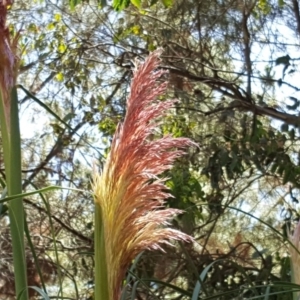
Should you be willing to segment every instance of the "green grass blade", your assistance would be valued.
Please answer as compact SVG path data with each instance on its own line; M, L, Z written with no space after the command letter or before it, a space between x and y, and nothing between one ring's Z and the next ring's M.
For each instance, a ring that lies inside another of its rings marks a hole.
M39 293L43 298L41 299L46 300L50 300L49 296L41 289L35 286L30 286L27 288L33 289ZM22 293L18 296L17 300L21 300L22 299L21 296L22 298Z
M2 199L0 199L0 203L4 203L18 198L22 198L33 195L48 192L55 190L59 190L57 189L64 190L76 191L79 192L86 193L88 192L80 189L72 188L68 188L57 186L48 186L50 187L43 188L35 191L24 193L22 193L11 196L6 197Z
M127 294L127 288L129 283L135 278L134 274L134 270L136 269L137 264L139 261L144 252L142 252L138 254L128 272L128 274L125 281L125 286L124 286L122 291L121 298L120 300L126 300Z
M23 202L21 197L12 200L9 204L9 212L13 249L13 254L15 277L16 293L18 294L25 288L23 295L20 299L23 300L28 299L27 284L27 270L25 254L24 233L24 215ZM22 193L22 184L21 161L21 146L19 121L18 98L16 88L14 87L11 92L11 105L10 128L7 128L10 136L9 144L9 154L3 154L9 156L9 164L4 168L10 170L6 176L7 178L8 195L14 195Z
M136 293L139 282L138 280L137 282L135 282L132 288L132 291L131 298L129 299L134 300L136 299Z
M162 286L163 286L167 287L180 294L186 296L191 297L192 295L192 293L181 288L170 283L153 278L145 278L141 279L137 279L137 280L140 284L144 284L145 286L145 282L157 283L158 284ZM145 287L147 287L146 285Z
M264 298L264 300L268 300L270 296L270 286L267 286Z
M51 216L51 210L50 206L48 202L44 197L42 193L40 193L40 195L44 203L49 219L50 224L51 232L52 237L54 246L54 251L56 260L58 273L58 278L61 292L61 296L63 297L62 278L62 273L61 271L58 253L58 251L56 237L54 227Z
M26 95L31 98L48 112L60 122L64 124L66 127L72 131L74 131L72 127L62 119L50 108L44 103L31 93L23 86L19 84L18 87L25 92Z
M35 266L37 270L38 274L40 278L41 284L44 291L46 294L46 288L45 283L43 279L43 277L38 260L30 235L27 222L25 217L24 227L25 231L25 233L30 249L33 256Z
M199 280L197 282L193 291L192 300L197 300L201 291L201 287L204 280L208 272L211 268L216 262L220 261L221 260L216 260L207 266L202 272L199 277Z
M18 103L16 88L11 89L11 96L9 100L2 99L2 94L0 91L0 114L1 130L3 149L6 179L6 183L8 196L17 195L22 193L21 164L21 148L19 124ZM9 213L11 234L12 236L13 260L15 277L15 283L16 295L20 295L21 300L28 300L27 283L27 272L25 255L24 234L24 213L22 199L21 197L14 197L9 203L8 207ZM5 105L8 100L11 103Z

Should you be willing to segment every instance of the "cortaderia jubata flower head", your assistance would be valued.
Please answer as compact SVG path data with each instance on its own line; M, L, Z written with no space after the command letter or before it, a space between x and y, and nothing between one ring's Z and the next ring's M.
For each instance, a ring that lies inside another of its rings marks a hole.
M185 154L184 149L195 145L189 138L174 138L170 136L165 136L154 140L149 138L159 126L159 120L174 106L175 100L162 101L157 99L165 93L168 83L159 81L167 71L159 70L161 50L151 53L144 63L136 62L130 93L127 102L126 116L123 123L119 124L112 141L111 150L101 174L95 173L93 180L94 201L101 209L102 222L104 238L106 262L107 266L109 291L111 292L110 299L116 300L119 296L123 278L128 267L137 254L144 250L151 250L162 249L162 244L170 244L171 240L192 241L191 237L179 231L169 227L171 219L180 214L180 210L164 207L165 200L171 196L165 184L165 180L158 176L171 168L176 159Z

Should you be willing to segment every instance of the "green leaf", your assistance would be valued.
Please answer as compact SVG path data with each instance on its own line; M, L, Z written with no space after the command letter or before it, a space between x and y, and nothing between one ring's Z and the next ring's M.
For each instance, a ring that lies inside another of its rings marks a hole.
M74 10L77 5L81 3L81 0L69 0L69 2L71 10Z
M291 168L287 168L284 170L283 179L283 185L285 185L288 181L289 183L290 179L294 177L293 170L289 169Z
M57 81L62 82L64 79L64 75L60 72L58 73L57 73L55 77Z
M268 14L270 12L271 8L271 6L268 0L259 0L258 3L258 7L264 14Z
M131 3L138 8L142 7L141 6L141 0L131 0Z
M50 300L49 296L41 289L35 286L28 286L28 288L32 289L39 293L43 298L43 299L47 300ZM21 294L19 294L17 299L19 300L23 294L22 292Z
M259 6L263 6L267 5L267 1L265 0L259 0L259 3L258 1Z
M0 203L0 217L1 217L7 214L8 208L9 207L5 204Z
M58 52L60 53L64 53L66 51L67 47L66 45L61 43L58 47Z
M30 23L27 28L28 31L31 32L36 33L38 30L38 26L36 24L32 23Z
M63 121L67 122L76 116L75 115L74 113L68 113L63 119Z
M3 93L3 89L1 89L0 106L0 117L2 144L2 159L4 159L5 175L7 191L8 196L15 195L22 192L21 156L20 129L19 123L18 98L16 87L13 87L10 92L10 106L7 114L7 108L5 105L5 98L2 98ZM25 300L29 299L27 289L27 276L25 252L23 236L24 230L24 222L25 218L22 197L18 197L11 201L8 207L9 211L9 215L12 241L12 246L14 270L15 294L20 296L20 300Z
M140 31L140 26L136 25L131 28L133 34L135 35L139 35Z
M61 14L57 13L54 15L54 20L57 22L61 21Z
M270 171L271 173L275 173L278 167L278 164L274 163L275 164L272 164Z
M113 5L112 3L113 8L117 11L120 11L128 7L130 3L130 0L113 0Z
M40 100L27 90L24 86L20 85L17 86L22 90L22 91L26 93L26 95L32 99L42 107L53 116L62 123L68 128L72 131L73 131L72 127L58 116L52 109L47 106L44 102Z
M171 7L173 3L173 0L161 0L164 6L167 8Z
M127 283L124 287L123 292L122 290L121 300L125 300L127 295L128 290L127 292L128 283L133 282L131 281L135 279L135 277L134 272L136 268L137 264L140 260L140 259L144 252L140 252L142 253L138 254L128 272L128 277L127 275L126 280L125 282Z
M50 31L55 29L55 24L53 23L49 23L46 28Z
M207 274L215 263L222 261L220 260L215 260L206 267L199 276L199 278L195 286L193 291L192 300L197 300L199 297L201 290L203 287L203 282Z
M98 0L98 3L102 9L104 7L107 5L107 1L105 0Z
M151 6L155 5L158 1L159 0L153 0L150 2L150 6Z
M74 191L82 193L86 193L86 191L80 189L63 187L59 186L48 186L48 187L37 190L31 191L33 192L22 193L0 199L0 203L3 203L14 200L15 199L27 197L33 195L35 195L48 192L55 190L65 190Z

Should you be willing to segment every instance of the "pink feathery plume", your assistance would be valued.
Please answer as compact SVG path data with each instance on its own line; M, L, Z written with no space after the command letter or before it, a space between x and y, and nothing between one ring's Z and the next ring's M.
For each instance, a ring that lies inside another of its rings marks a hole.
M175 100L161 101L157 98L166 92L167 84L158 81L166 72L158 69L160 60L161 49L151 53L144 63L137 63L131 85L131 92L127 101L127 112L123 123L118 126L112 142L111 151L101 174L95 174L93 184L95 199L95 204L101 206L102 221L104 232L106 263L108 267L108 285L111 292L110 299L116 300L119 296L123 278L128 267L137 254L144 250L162 250L162 244L170 244L170 240L177 240L192 241L191 237L177 230L169 228L170 220L183 211L164 207L165 200L171 196L165 185L165 180L157 177L171 168L175 160L185 154L184 148L195 145L190 139L167 136L154 140L149 139L159 125L158 118L163 117L169 109L174 106Z

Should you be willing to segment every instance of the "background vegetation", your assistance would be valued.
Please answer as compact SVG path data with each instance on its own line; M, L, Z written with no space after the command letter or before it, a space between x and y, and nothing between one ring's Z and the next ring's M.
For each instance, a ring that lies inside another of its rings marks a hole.
M169 202L170 207L183 209L187 212L175 220L174 226L193 236L198 243L197 247L188 244L166 249L166 253L155 252L143 253L132 271L128 295L135 289L135 299L191 299L199 274L207 274L201 285L200 297L207 299L234 299L265 297L267 292L270 299L292 299L284 285L275 283L290 281L290 270L286 244L287 230L292 229L299 216L300 158L299 137L299 59L300 13L298 0L210 0L141 1L133 1L131 5L124 4L117 13L108 0L106 6L100 8L96 1L76 1L70 6L68 1L30 1L17 0L8 14L11 34L21 30L20 47L23 51L19 75L20 111L23 159L23 191L27 192L53 185L89 190L93 163L103 163L110 146L111 137L119 121L124 117L125 103L132 74L132 61L136 58L142 59L157 47L163 47L163 68L168 70L169 90L165 98L178 98L177 108L162 121L160 134L189 137L199 144L199 149L178 161L175 168L168 174L168 184L174 197ZM33 256L28 244L27 260L29 285L41 287L45 284L48 294L57 299L93 299L93 199L85 194L64 190L24 198L27 223L43 278L38 275ZM14 275L12 267L12 255L6 205L1 207L0 249L1 253L0 299L14 299ZM2 187L5 180L4 163L1 158L0 172ZM31 297L39 297L31 290Z

